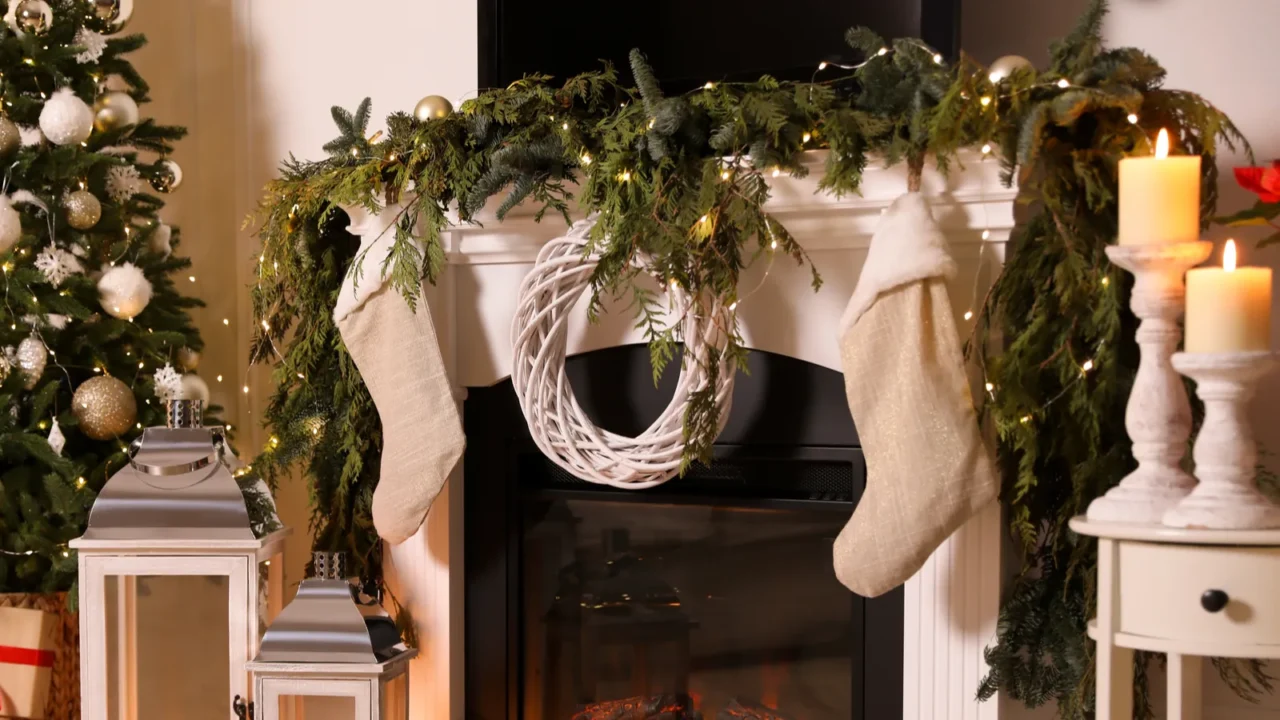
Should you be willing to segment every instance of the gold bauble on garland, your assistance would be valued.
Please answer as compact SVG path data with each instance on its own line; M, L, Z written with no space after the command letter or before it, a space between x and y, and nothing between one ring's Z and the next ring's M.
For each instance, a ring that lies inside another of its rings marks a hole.
M1015 55L1007 55L999 58L992 63L988 70L988 76L992 83L998 83L1008 78L1021 69L1034 69L1033 62L1023 57Z
M415 108L414 114L417 120L424 122L435 119L445 118L453 112L453 107L450 101L442 96L430 95L419 101Z
M169 158L161 161L159 166L150 180L152 187L161 193L170 193L181 187L183 180L183 172L180 166L174 161Z
M94 127L100 132L108 132L132 125L138 125L140 115L137 103L128 93L113 91L103 95L96 100L94 106Z
M66 210L69 224L77 230L88 230L97 225L102 215L102 207L100 201L91 193L86 190L78 190L67 195L64 201L64 206Z
M16 124L6 116L0 116L0 159L9 159L13 157L21 147L21 134Z
M80 430L88 437L95 440L109 440L123 435L135 424L137 415L137 404L132 390L120 380L110 376L93 377L79 386L73 397L72 410L79 422Z

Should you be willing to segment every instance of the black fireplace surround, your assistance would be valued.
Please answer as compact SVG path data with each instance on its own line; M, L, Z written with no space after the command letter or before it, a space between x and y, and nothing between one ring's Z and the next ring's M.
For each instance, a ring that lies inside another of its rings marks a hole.
M882 720L902 715L903 601L901 590L871 601L841 587L831 567L831 545L865 488L865 465L845 399L841 374L784 356L751 352L748 373L739 373L730 422L716 446L714 462L648 491L623 491L585 483L556 467L533 446L510 382L470 390L465 406L465 717L477 720L657 720L756 718L775 720ZM676 382L674 368L654 387L645 346L627 346L571 357L566 366L581 405L599 425L617 433L637 434L662 411Z

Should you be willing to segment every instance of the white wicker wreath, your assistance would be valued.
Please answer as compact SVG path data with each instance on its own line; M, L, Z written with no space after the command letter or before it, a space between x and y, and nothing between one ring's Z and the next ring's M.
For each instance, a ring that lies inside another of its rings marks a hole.
M683 421L690 394L706 386L709 378L704 366L710 348L723 347L727 338L722 329L734 321L732 312L716 301L708 312L718 323L689 309L690 297L678 287L671 287L672 306L682 318L682 334L687 350L673 399L658 419L638 437L629 438L595 427L578 404L565 371L568 315L588 286L599 255L584 256L591 221L576 223L568 234L543 246L535 265L523 281L512 329L513 353L512 381L531 433L539 449L563 469L586 481L635 491L662 484L679 473L684 448ZM716 400L721 431L729 415L736 368L734 362L722 362L718 375Z

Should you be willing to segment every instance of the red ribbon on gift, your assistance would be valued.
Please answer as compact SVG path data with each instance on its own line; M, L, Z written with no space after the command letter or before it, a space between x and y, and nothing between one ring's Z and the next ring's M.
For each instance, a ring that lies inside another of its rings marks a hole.
M6 646L0 645L0 664L12 664L33 666L47 668L53 668L55 656L54 651Z

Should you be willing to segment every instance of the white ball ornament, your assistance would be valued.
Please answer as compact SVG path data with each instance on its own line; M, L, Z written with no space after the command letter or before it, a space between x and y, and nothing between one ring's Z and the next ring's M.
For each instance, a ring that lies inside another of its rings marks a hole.
M64 88L57 91L46 102L39 119L40 128L47 139L56 144L64 146L80 144L87 140L92 132L94 123L94 114L92 108L84 102L69 88Z
M1033 62L1023 57L1015 55L1007 55L999 58L993 62L989 68L989 80L993 83L998 83L1009 77L1019 70L1026 68L1034 68Z
M121 319L130 320L142 312L152 298L153 287L140 269L130 263L120 265L109 268L98 281L101 305L108 314Z
M167 258L172 254L172 228L166 224L161 223L152 234L149 240L148 246L152 251L162 255Z
M21 216L7 198L0 196L0 254L7 252L21 239L22 231Z
M181 389L179 395L181 399L198 400L203 401L207 406L210 401L210 390L206 382L196 374L192 373L184 374L181 381Z

